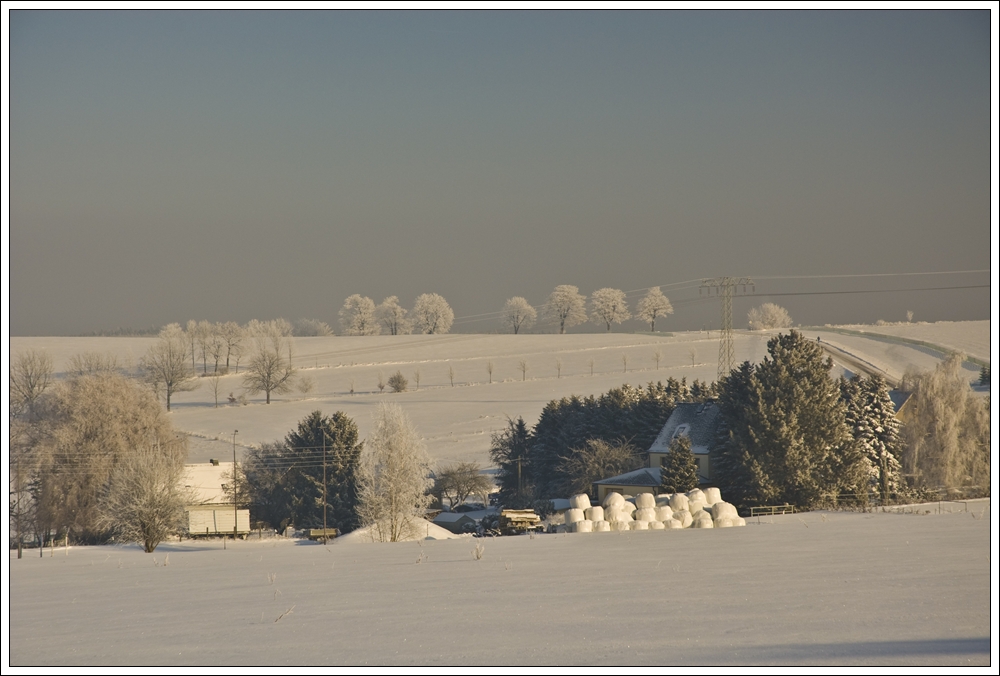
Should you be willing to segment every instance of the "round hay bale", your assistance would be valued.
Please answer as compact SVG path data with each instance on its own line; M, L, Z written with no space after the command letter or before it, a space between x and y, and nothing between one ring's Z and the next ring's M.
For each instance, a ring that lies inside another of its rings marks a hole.
M629 525L630 530L649 530L649 522L643 521L632 521Z
M648 522L656 520L656 510L651 508L641 508L636 510L633 516L636 521Z
M710 514L704 511L700 511L693 519L690 527L695 528L713 528L714 524Z
M665 529L683 529L684 527L683 523L679 520L675 518L671 518L663 522Z
M604 520L595 520L593 523L593 532L607 532L611 530L611 525L608 521Z
M635 502L637 509L655 508L655 497L650 493L640 493L635 498Z
M686 494L689 500L692 501L699 500L703 502L706 502L704 493L699 487L687 492Z
M659 506L669 505L670 498L672 497L672 494L659 494L655 496L656 505Z
M734 524L735 527L742 527L746 525L746 520L742 517L737 517Z
M629 523L621 521L611 521L610 526L612 531L625 531L630 530Z
M605 517L605 511L603 507L599 506L593 506L584 510L585 518L592 521L602 521Z
M716 487L709 487L704 490L705 502L710 507L718 502L722 501L720 489Z
M688 511L694 515L699 512L704 510L707 506L703 500L689 500Z
M657 520L648 522L648 530L661 530L665 529L664 522Z
M674 510L673 519L681 523L681 527L684 528L691 526L693 519L691 514L685 509L681 510Z
M579 533L586 533L593 532L593 521L587 520L581 520L573 524L574 528L574 532Z
M714 520L714 528L725 528L734 526L733 519L727 516L722 517Z
M579 494L571 497L570 500L570 508L584 510L592 506L588 494Z
M583 521L585 517L582 509L572 508L565 511L565 523L568 524L575 523L581 521Z
M739 517L737 511L733 504L722 501L720 501L711 506L711 512L714 519L717 520L724 517L733 518Z
M629 501L625 501L620 507L623 512L627 514L631 515L636 511L636 507L633 503Z
M660 521L665 521L673 517L673 511L667 504L662 506L657 506L654 511L655 511L655 520Z
M686 495L681 493L676 493L671 498L669 504L670 508L675 512L688 510L689 501Z
M602 505L606 510L610 508L617 507L623 504L625 500L622 495L616 492L612 492L607 494L602 504Z

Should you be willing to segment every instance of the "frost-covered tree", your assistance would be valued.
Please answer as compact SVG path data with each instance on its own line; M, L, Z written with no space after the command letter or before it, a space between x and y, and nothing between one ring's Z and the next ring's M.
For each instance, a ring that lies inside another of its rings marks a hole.
M833 361L824 358L823 349L794 330L774 337L768 343L769 356L755 366L746 361L722 381L718 401L727 436L713 457L716 479L724 496L738 506L787 503L802 506L814 505L825 495L853 492L863 481L863 464L845 419L845 406L839 395L839 386L829 376Z
M933 372L916 375L913 379L914 388L904 431L906 447L903 464L907 474L914 475L920 485L933 488L959 488L965 486L988 486L990 474L990 418L988 402L974 395L970 386L970 377L963 369L961 355L951 355L937 366Z
M748 312L748 322L750 330L760 330L791 327L792 323L790 316L785 309L773 303L765 303L760 306L752 309Z
M631 317L624 292L618 289L602 288L594 292L590 297L591 315L591 321L597 324L604 324L609 332L612 324L620 324Z
M661 478L660 493L670 493L686 492L699 487L698 463L692 451L690 440L687 436L679 436L671 442L668 454L662 459L660 472Z
M564 334L566 329L585 322L587 318L585 303L585 297L579 293L578 287L570 285L558 285L550 295L544 307L544 315L551 321L559 325L559 334Z
M245 330L236 322L229 321L221 325L220 331L226 346L226 372L230 367L230 361L233 357L237 358L237 365L239 357L242 355L242 348L245 337Z
M898 495L902 488L900 457L902 449L899 424L886 382L878 375L865 379L857 376L849 380L842 378L840 382L841 396L846 405L846 420L861 454L866 479L864 489L877 492L881 495L883 503L893 495Z
M413 322L417 332L427 334L441 334L448 333L454 320L454 311L443 297L435 293L421 294L416 300L412 313Z
M537 317L537 312L528 302L524 297L512 297L506 302L502 312L503 325L517 335L521 329L526 329L533 325Z
M375 305L372 299L355 293L346 299L343 306L339 312L339 321L344 335L357 336L376 335L380 334L380 327L375 315Z
M443 500L448 500L449 509L453 509L463 504L468 497L476 495L484 497L484 504L487 504L488 496L494 487L493 481L487 476L483 474L478 464L467 462L461 462L444 467L438 471L434 483L433 494L437 496L443 505Z
M333 333L330 327L327 323L314 319L307 319L303 318L295 322L293 332L295 336L307 337L328 336Z
M357 511L361 524L370 528L373 536L378 542L393 542L406 539L412 535L417 522L432 499L428 492L433 482L430 478L430 460L416 430L402 409L396 405L380 403L373 416L373 429L366 442L357 470L358 505Z
M282 325L272 322L255 327L258 331L253 340L254 351L243 380L243 386L249 394L266 393L266 404L270 403L271 393L282 394L290 391L294 383L295 370L292 365L291 345Z
M571 449L568 455L560 457L558 472L562 481L562 494L569 495L584 493L591 494L594 482L641 468L643 464L642 458L634 446L623 440L606 441L602 439L589 439L579 448Z
M187 365L187 343L185 335L178 324L170 324L162 329L156 343L150 347L140 363L147 380L158 390L162 387L168 412L171 407L171 398L175 392L194 390L198 385L193 368Z
M637 306L636 316L644 321L649 322L650 326L650 332L655 331L655 322L658 317L669 315L675 312L669 300L661 291L659 287L652 287L647 293L639 302Z
M381 324L385 331L391 335L402 335L411 333L412 329L412 323L406 318L407 310L399 305L398 296L389 296L380 304L376 307L376 318Z

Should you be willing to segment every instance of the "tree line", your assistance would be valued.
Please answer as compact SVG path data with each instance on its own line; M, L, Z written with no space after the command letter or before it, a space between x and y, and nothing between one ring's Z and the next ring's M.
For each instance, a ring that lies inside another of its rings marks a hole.
M945 488L971 494L988 494L990 470L989 400L973 396L958 355L947 358L932 373L912 374L905 380L911 393L906 424L899 422L886 382L878 376L835 380L829 375L833 364L818 345L793 330L768 341L768 356L759 364L744 363L711 387L695 381L689 389L683 381L651 384L645 389L623 386L598 397L571 397L549 402L533 428L520 417L492 436L490 455L498 470L497 478L503 504L522 506L591 490L593 482L647 465L647 450L678 402L714 399L720 409L721 424L710 454L715 481L729 501L742 508L765 504L790 504L805 508L845 500L863 504L874 498L884 503L919 498L925 490ZM661 492L685 491L698 485L697 465L686 438L675 439L661 472Z

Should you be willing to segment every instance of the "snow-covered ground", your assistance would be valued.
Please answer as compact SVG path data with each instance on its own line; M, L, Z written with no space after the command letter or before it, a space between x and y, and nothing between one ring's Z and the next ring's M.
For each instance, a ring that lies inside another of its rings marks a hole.
M974 501L965 506L948 503L917 508L917 514L821 512L750 519L746 528L551 535L378 544L341 541L326 545L280 539L240 542L203 541L166 544L148 555L133 547L79 547L38 558L36 549L10 564L10 665L425 665L908 665L939 666L997 665L997 647L991 641L991 514L989 501ZM472 553L478 542L484 547L480 561Z
M316 408L327 414L342 410L357 422L362 437L366 436L375 404L385 399L400 403L415 424L436 464L470 460L487 467L490 434L503 428L507 418L522 416L532 426L548 401L572 395L598 395L624 383L640 386L670 377L711 382L717 375L718 333L689 332L663 336L625 333L500 335L471 334L293 338L295 366L315 383L310 393L294 392L273 397L271 405L264 405L263 395L251 398L249 406L226 406L228 393L241 394L242 374L225 375L220 385L220 408L216 408L212 390L205 378L197 390L174 395L172 416L175 427L190 434L190 462L231 457L234 429L238 447L279 439ZM821 331L822 338L898 377L911 367L929 371L938 363L938 356L921 347ZM11 338L11 352L41 348L52 354L57 371L64 371L72 355L85 351L114 352L122 363L135 363L156 338ZM989 322L950 322L889 327L864 327L878 333L889 329L910 330L906 336L943 345L987 346L984 354L989 355ZM766 341L776 332L740 332L734 336L735 362L761 360L766 354ZM386 379L398 370L409 380L409 392L379 394L377 384L380 371ZM658 369L653 356L658 349L662 356ZM419 391L413 374L420 370ZM522 360L528 368L523 375L519 367ZM493 363L492 383L487 367ZM970 370L970 380L979 376Z

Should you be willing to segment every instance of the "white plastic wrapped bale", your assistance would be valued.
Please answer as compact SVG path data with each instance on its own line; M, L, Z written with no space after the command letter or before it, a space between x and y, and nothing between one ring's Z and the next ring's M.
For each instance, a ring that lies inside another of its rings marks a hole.
M581 520L573 523L573 532L580 533L588 533L593 532L593 522L589 520Z
M592 506L588 494L579 494L571 497L570 500L570 508L584 510Z
M611 530L611 525L608 521L604 520L595 520L593 523L593 532L607 532Z
M583 521L585 517L583 510L578 508L572 508L565 511L565 523L569 524L581 521Z
M655 496L656 505L658 506L669 505L670 500L673 494L659 494Z
M716 520L726 517L727 518L734 519L738 517L737 511L734 505L723 501L719 501L712 505L711 510L712 517Z
M626 531L630 530L629 522L617 521L611 521L610 526L612 531Z
M701 511L694 516L690 527L693 528L714 528L714 523L709 512Z
M599 506L593 506L584 510L585 518L592 521L601 521L605 519L605 511L603 507Z
M736 526L733 518L725 516L714 520L714 528L724 528Z
M656 520L656 510L652 508L640 508L635 511L633 518L637 521L648 522Z
M699 488L695 488L687 492L686 495L690 501L699 500L706 503L705 495L703 491Z
M689 498L688 510L693 516L705 509L706 505L703 500L690 500Z
M688 528L692 523L693 519L691 514L685 509L680 510L675 510L672 518L680 523L682 528Z
M629 525L630 530L649 530L649 522L645 521L632 521Z
M682 520L677 519L675 514L675 518L668 519L663 522L665 529L683 529L684 527Z
M650 493L641 493L635 496L635 504L638 509L654 508L656 506L655 501L655 497Z
M667 505L666 505L656 507L655 512L655 520L660 521L665 521L669 519L673 518L673 510Z
M625 503L624 497L620 493L612 492L607 494L602 504L603 507L606 511L610 508L618 507Z
M710 507L717 503L722 501L720 489L716 487L709 487L704 490L705 501L706 505Z
M623 512L631 515L635 512L636 508L635 504L632 502L627 500L619 507Z
M648 522L648 526L649 530L661 530L665 528L664 523L658 520Z
M669 505L674 512L683 511L687 511L689 502L687 496L682 493L675 493L670 500Z

